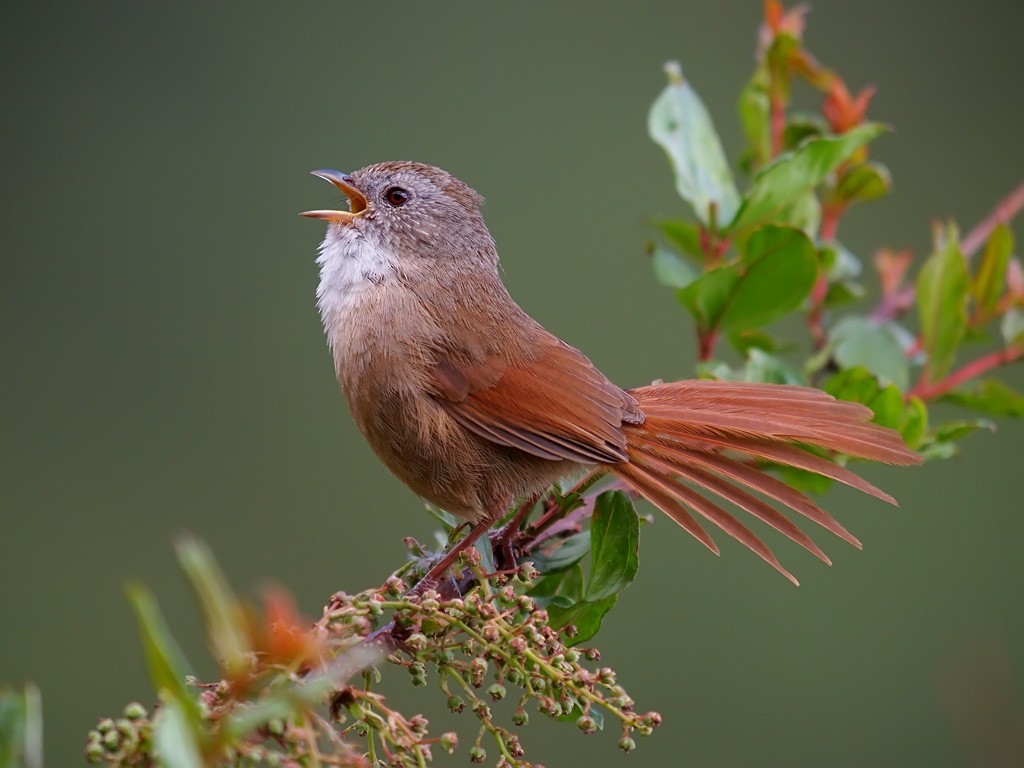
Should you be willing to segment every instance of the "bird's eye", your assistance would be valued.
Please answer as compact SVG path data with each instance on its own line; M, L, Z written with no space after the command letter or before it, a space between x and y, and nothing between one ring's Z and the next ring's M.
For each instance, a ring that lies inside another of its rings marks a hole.
M387 189L384 194L384 199L391 207L400 207L409 201L411 194L406 190L400 187L395 186Z

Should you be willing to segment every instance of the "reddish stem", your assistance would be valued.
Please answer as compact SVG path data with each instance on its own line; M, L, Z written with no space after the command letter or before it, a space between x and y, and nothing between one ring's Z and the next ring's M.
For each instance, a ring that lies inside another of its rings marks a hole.
M717 334L713 331L698 331L698 351L699 361L706 362L712 359L715 346L717 342Z
M988 239L994 229L1000 224L1009 222L1012 218L1024 208L1024 182L1022 182L999 203L990 215L976 225L961 241L961 249L964 255L968 258L978 252Z
M998 367L1014 361L1024 355L1024 346L1014 346L993 352L971 361L934 384L921 381L908 393L908 397L916 396L924 400L931 400L939 397L963 383Z
M779 155L782 151L784 143L785 113L785 100L779 92L777 88L772 88L770 96L772 155L774 157Z
M827 341L827 335L823 322L823 304L828 292L828 277L822 272L818 276L810 296L810 308L807 315L807 326L815 349L822 349ZM819 230L819 240L823 242L834 241L840 220L845 210L845 205L824 205L822 212L822 219Z

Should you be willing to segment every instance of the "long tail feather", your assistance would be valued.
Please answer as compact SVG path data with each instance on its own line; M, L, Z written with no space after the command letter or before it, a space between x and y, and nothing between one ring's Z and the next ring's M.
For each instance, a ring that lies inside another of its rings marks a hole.
M818 473L895 505L895 499L844 467L806 449L810 447L893 464L906 465L921 463L920 457L906 447L898 433L871 423L871 411L864 406L836 400L820 390L801 387L712 381L686 381L631 390L646 418L642 424L626 425L628 461L610 466L612 471L717 554L718 548L692 513L714 524L742 543L792 581L797 583L760 538L719 505L717 499L755 516L830 565L827 555L793 522L751 490L811 520L859 548L861 543L831 516L803 494L752 465L757 459ZM698 490L713 494L712 499L701 494Z

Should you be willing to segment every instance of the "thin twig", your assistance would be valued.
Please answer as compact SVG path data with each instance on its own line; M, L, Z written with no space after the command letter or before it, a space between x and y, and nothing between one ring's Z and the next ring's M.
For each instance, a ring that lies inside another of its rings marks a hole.
M1012 346L988 354L971 361L934 384L921 381L908 393L908 397L918 397L924 400L931 400L941 396L963 383L998 367L1014 361L1024 356L1024 346Z
M1022 182L999 203L990 215L976 225L961 241L961 249L965 257L969 258L979 251L988 239L992 232L998 225L1007 223L1024 208L1024 182Z

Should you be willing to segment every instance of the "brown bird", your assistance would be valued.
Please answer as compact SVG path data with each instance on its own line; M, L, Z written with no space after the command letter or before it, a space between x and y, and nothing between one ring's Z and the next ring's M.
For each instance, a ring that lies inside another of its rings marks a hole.
M661 383L624 391L606 378L583 354L544 329L513 301L499 277L497 250L480 212L482 196L442 169L414 162L385 162L347 174L332 170L313 171L346 194L349 210L313 210L302 215L329 222L317 261L321 270L317 301L336 371L355 422L383 463L418 495L475 525L466 540L478 537L518 499L540 493L558 479L595 470L612 473L717 554L718 548L697 518L722 529L797 583L760 538L722 507L722 501L755 516L828 563L828 557L792 521L764 499L771 499L859 547L857 539L808 497L755 466L759 460L818 473L894 504L893 498L845 468L807 450L804 446L899 465L920 463L896 432L871 423L869 408L837 400L815 388L701 380Z

